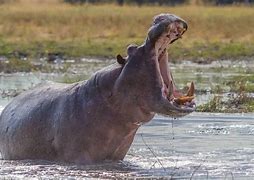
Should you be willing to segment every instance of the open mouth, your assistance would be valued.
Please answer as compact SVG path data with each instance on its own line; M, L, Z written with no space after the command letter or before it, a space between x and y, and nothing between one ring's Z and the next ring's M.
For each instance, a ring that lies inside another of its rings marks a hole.
M168 65L168 61L167 50L168 46L178 39L182 37L182 36L186 30L182 24L181 23L177 23L175 24L170 24L165 32L160 36L156 42L155 47L157 54L157 58L159 66L160 76L161 82L162 80L162 96L166 99L174 106L177 108L182 108L180 109L189 108L195 108L194 95L194 83L192 82L186 94L185 95L179 92L176 87L175 84L173 77Z

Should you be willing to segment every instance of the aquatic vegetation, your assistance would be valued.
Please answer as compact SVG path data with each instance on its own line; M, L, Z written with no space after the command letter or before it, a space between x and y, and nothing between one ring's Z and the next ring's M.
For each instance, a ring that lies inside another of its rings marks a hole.
M11 98L15 97L24 91L26 90L22 89L12 89L4 90L0 89L0 97L3 98Z
M226 112L230 113L239 112L239 113L244 112L254 112L254 97L252 93L254 92L254 81L250 82L254 76L237 76L232 79L236 79L233 81L227 82L230 87L230 93L227 93L227 95L221 93L221 94L214 95L214 97L208 102L202 105L198 106L197 111L204 112Z
M235 92L241 93L244 92L254 93L254 75L252 74L248 74L244 75L238 76L233 76L231 81L226 82L226 86L227 84L230 88L230 91Z
M245 94L234 94L227 97L228 98L223 98L223 96L221 95L215 95L209 102L204 104L197 107L197 111L200 112L216 112L229 113L233 113L254 112L254 97L250 97Z
M69 64L67 63L51 63L34 61L30 59L24 58L25 59L10 58L12 59L8 59L1 61L0 62L0 72L6 73L25 72L31 72L35 71L46 72L46 73L51 72L66 72L69 66Z
M36 69L31 63L31 62L26 60L10 59L12 60L4 61L0 61L0 72L8 73L19 72L30 72Z

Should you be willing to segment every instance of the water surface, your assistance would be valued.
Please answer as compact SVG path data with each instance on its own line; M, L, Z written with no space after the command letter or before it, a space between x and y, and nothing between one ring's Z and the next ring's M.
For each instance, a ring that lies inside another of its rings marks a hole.
M0 177L20 179L41 177L46 179L51 178L83 178L87 177L100 178L117 178L152 177L157 178L161 177L185 179L254 179L254 114L223 114L194 113L177 120L161 116L157 116L150 122L139 129L130 150L123 162L115 163L107 162L98 165L82 166L70 165L44 161L10 161L0 160ZM197 103L200 104L212 97L211 88L217 85L221 85L226 91L228 87L223 82L231 80L232 75L253 74L254 64L250 62L243 61L231 63L232 62L222 61L224 62L207 65L200 65L187 62L180 64L171 65L176 82L179 87L185 86L187 82L194 81L198 90L207 93L197 94ZM72 64L68 72L64 74L57 73L27 73L5 74L0 74L0 89L2 96L0 99L0 112L12 98L7 94L18 93L24 90L29 89L41 83L47 83L47 81L68 81L73 78L86 79L97 70L105 66L115 62L109 61L103 61L85 60L77 64Z

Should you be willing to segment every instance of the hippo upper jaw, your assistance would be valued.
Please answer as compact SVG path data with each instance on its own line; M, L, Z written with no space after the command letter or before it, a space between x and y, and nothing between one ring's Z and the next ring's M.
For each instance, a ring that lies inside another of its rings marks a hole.
M186 115L194 111L195 110L194 93L194 84L192 83L186 95L185 96L177 90L173 77L168 64L168 55L167 50L168 46L178 39L181 38L184 33L187 29L187 23L178 17L168 14L162 14L157 17L154 21L155 27L150 30L148 34L148 38L150 38L150 43L153 43L156 56L155 60L157 64L157 70L160 77L158 78L160 82L161 86L161 93L157 97L155 105L155 112L160 114L167 115L174 117L178 117Z

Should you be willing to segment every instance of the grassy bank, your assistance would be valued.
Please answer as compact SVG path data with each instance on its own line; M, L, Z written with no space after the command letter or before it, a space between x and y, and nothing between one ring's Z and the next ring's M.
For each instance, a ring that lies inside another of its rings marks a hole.
M0 55L9 56L13 56L14 52L22 52L27 56L36 57L55 52L68 56L76 57L85 56L95 56L112 57L119 53L124 54L126 46L131 43L141 44L145 37L153 16L163 12L167 12L174 13L184 18L189 23L189 29L184 38L173 45L170 52L173 59L210 60L218 58L237 58L245 56L254 57L254 34L252 33L254 25L254 10L250 7L213 7L191 6L169 7L160 7L148 6L144 7L128 6L121 7L114 5L92 5L74 6L55 0L50 1L26 0L21 0L15 3L7 3L0 6Z

